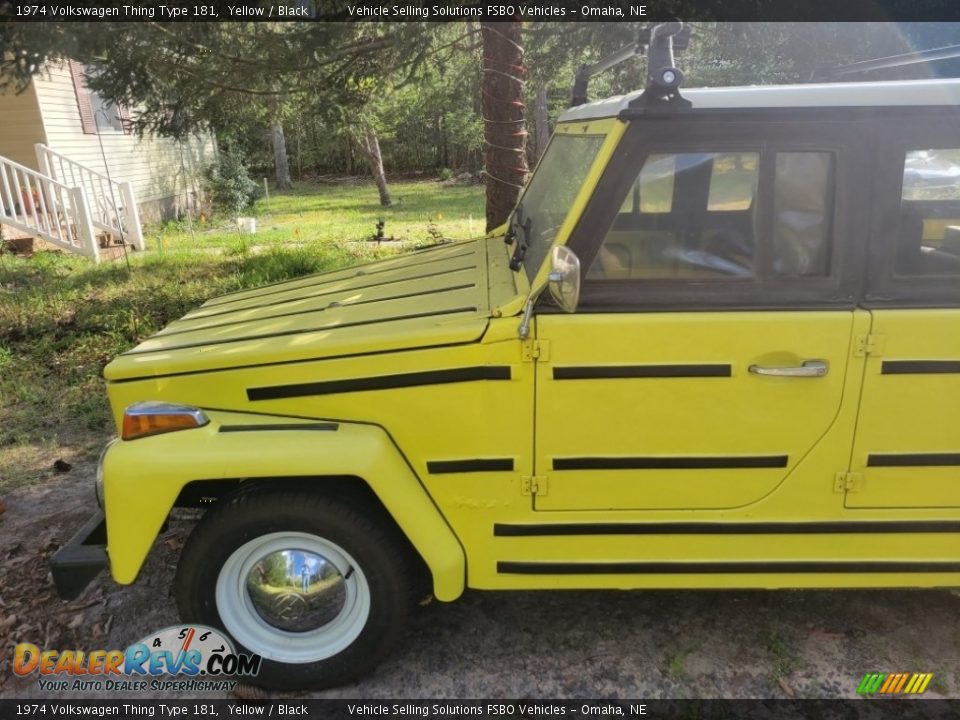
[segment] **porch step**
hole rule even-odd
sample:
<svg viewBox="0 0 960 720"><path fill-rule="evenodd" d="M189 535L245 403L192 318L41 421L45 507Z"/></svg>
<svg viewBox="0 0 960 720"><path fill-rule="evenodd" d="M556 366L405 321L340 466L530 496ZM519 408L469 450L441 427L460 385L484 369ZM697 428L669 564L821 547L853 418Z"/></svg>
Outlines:
<svg viewBox="0 0 960 720"><path fill-rule="evenodd" d="M27 256L44 251L67 252L64 248L24 231L7 225L3 225L3 241L0 251ZM99 254L100 260L114 260L123 259L125 246L128 252L136 252L136 248L132 243L120 244L106 244L100 241ZM110 236L98 236L98 240Z"/></svg>

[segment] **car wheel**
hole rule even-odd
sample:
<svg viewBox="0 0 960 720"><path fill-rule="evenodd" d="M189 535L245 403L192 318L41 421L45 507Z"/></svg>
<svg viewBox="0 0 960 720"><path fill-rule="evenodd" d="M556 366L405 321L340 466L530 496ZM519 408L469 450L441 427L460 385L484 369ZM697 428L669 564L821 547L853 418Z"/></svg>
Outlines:
<svg viewBox="0 0 960 720"><path fill-rule="evenodd" d="M417 573L404 539L370 513L343 500L294 491L271 493L243 493L208 513L195 528L183 549L176 577L177 602L182 619L223 629L236 643L238 652L255 653L263 658L259 674L248 682L268 688L287 690L328 687L348 682L371 670L390 650L400 637L414 599Z"/></svg>

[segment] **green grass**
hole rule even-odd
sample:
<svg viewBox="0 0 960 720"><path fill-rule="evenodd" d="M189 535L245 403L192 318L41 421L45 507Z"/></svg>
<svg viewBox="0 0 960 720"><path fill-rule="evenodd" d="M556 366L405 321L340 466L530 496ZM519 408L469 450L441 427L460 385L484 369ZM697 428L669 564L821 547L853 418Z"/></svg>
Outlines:
<svg viewBox="0 0 960 720"><path fill-rule="evenodd" d="M484 231L483 187L477 186L445 186L433 180L390 184L393 203L390 207L380 207L376 187L371 184L341 186L296 184L292 192L260 199L253 208L242 214L257 217L257 234L250 236L239 236L234 218L217 217L212 222L195 222L191 235L189 224L182 222L147 228L146 238L149 249L171 250L184 247L233 248L325 242L364 241L375 235L377 220L384 219L384 237L415 243L435 242L437 237L462 238L480 236Z"/></svg>
<svg viewBox="0 0 960 720"><path fill-rule="evenodd" d="M55 459L73 460L93 458L112 430L102 377L103 367L112 359L214 295L361 262L396 250L378 250L375 245L344 243L373 233L378 216L387 216L387 236L391 233L391 219L403 218L414 229L416 219L442 214L442 232L466 236L469 214L474 213L474 231L481 230L482 188L448 188L434 182L394 186L401 206L381 212L374 187L298 187L293 193L271 198L274 214L265 217L281 229L242 238L233 233L204 234L192 245L189 233L165 227L163 252L156 250L156 235L148 240L148 252L131 254L130 268L121 260L96 266L82 258L47 251L26 258L0 254L0 492L50 477ZM424 234L412 234L412 240L429 240L424 221Z"/></svg>

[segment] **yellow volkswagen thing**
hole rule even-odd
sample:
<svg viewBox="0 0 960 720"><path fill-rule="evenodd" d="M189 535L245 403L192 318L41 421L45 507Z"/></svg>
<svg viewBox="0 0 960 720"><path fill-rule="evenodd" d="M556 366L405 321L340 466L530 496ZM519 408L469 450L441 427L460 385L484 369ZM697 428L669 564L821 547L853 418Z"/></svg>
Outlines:
<svg viewBox="0 0 960 720"><path fill-rule="evenodd" d="M960 80L679 90L670 69L644 91L568 109L508 224L486 237L214 298L109 364L104 374L120 438L107 446L97 475L100 510L51 563L62 595L75 595L105 566L118 583L132 583L173 507L206 508L182 553L175 590L182 619L223 629L242 649L264 657L259 683L288 689L342 683L369 670L398 639L410 610L425 593L453 602L467 589L915 587L960 586Z"/></svg>

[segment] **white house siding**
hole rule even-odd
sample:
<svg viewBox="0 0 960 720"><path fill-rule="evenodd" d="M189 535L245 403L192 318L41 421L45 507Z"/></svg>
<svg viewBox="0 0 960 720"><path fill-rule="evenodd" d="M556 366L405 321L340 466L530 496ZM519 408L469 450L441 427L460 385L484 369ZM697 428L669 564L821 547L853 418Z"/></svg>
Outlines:
<svg viewBox="0 0 960 720"><path fill-rule="evenodd" d="M18 95L9 90L0 95L0 155L30 168L37 169L37 162L33 147L35 143L44 141L44 136L40 110L34 87L32 83L26 90Z"/></svg>
<svg viewBox="0 0 960 720"><path fill-rule="evenodd" d="M75 161L105 174L104 154L111 179L131 182L140 205L142 219L147 222L175 216L200 189L200 175L204 167L213 160L214 145L211 137L194 137L182 142L147 136L140 138L133 134L103 132L98 134L84 134L69 64L63 63L50 65L34 79L34 87L41 111L44 135L49 148Z"/></svg>

